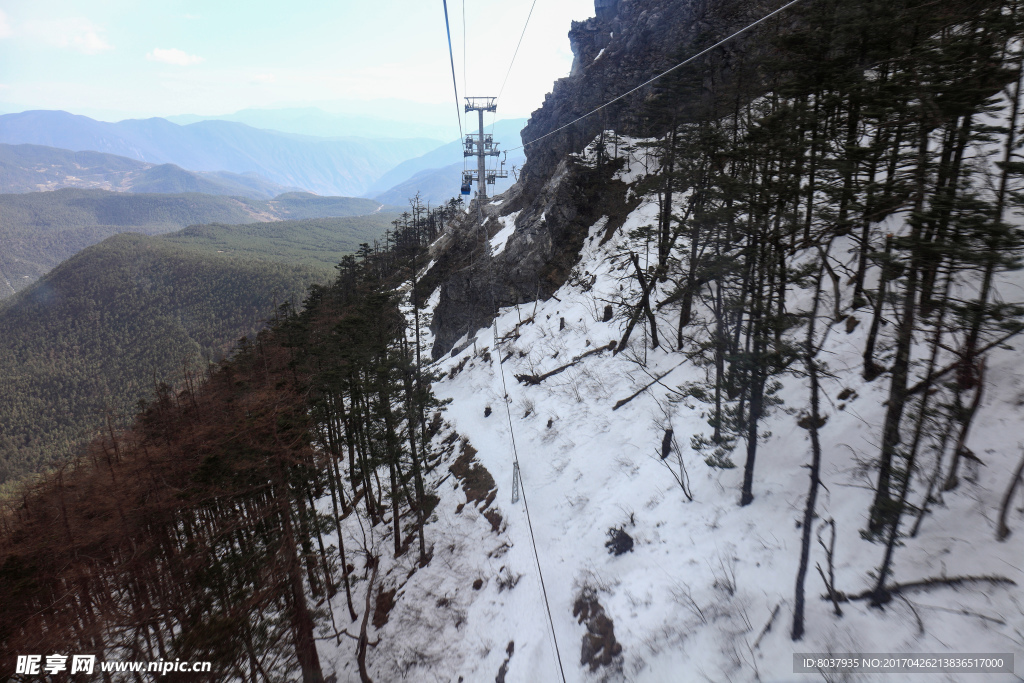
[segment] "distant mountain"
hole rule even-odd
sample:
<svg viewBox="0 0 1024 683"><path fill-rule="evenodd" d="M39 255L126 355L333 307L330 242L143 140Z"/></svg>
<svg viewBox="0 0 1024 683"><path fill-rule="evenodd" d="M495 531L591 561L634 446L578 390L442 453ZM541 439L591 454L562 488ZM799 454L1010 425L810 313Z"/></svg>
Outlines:
<svg viewBox="0 0 1024 683"><path fill-rule="evenodd" d="M301 302L310 283L329 281L341 256L381 236L395 215L382 213L369 216L262 223L239 226L198 226L158 238L135 234L118 234L80 252L12 299L0 303L0 375L0 484L36 472L68 454L103 426L106 410L117 416L134 414L138 400L152 398L155 380L178 384L186 365L201 372L203 358L215 360L230 351L238 338L258 331L280 302Z"/></svg>
<svg viewBox="0 0 1024 683"><path fill-rule="evenodd" d="M49 192L0 195L0 300L26 287L59 263L85 248L117 233L136 232L153 235L177 230L190 225L213 223L233 224L337 216L353 216L379 213L383 207L377 200L345 197L322 197L306 193L285 193L271 200L259 200L191 193L183 194L137 194L68 188Z"/></svg>
<svg viewBox="0 0 1024 683"><path fill-rule="evenodd" d="M475 158L464 161L462 141L456 140L433 150L419 157L405 161L383 175L364 193L388 204L404 204L407 198L419 191L423 200L437 203L459 194L464 163L475 164ZM526 124L527 119L509 119L496 122L493 127L494 138L499 144L499 149L508 149L522 146L520 132ZM511 172L512 166L521 167L526 160L521 148L507 155L505 167L510 173L510 178L503 182L499 180L494 189L489 188L488 194L502 192L514 182ZM504 154L497 158L499 162L506 159ZM485 132L491 133L492 127L487 126ZM489 165L496 163L491 159Z"/></svg>
<svg viewBox="0 0 1024 683"><path fill-rule="evenodd" d="M419 156L439 145L438 141L427 139L320 138L257 129L244 124L227 121L203 121L184 126L159 118L108 123L59 111L40 111L0 115L0 143L42 145L77 151L88 150L119 155L155 164L171 163L191 171L225 171L238 174L255 173L275 183L290 187L300 187L320 194L354 196L361 195L383 174L405 160Z"/></svg>
<svg viewBox="0 0 1024 683"><path fill-rule="evenodd" d="M407 180L377 196L388 199L389 203L398 203L403 196L408 199L419 193L421 201L435 205L447 200L460 195L461 178L464 164L456 163L439 169L429 169L420 171ZM489 192L494 186L489 186Z"/></svg>
<svg viewBox="0 0 1024 683"><path fill-rule="evenodd" d="M66 187L157 193L199 192L208 194L238 196L256 199L266 199L301 188L283 186L269 181L256 174L238 174L226 172L199 172L187 171L173 164L156 165L121 156L90 151L74 151L38 145L22 144L18 145L0 144L0 193L21 193L60 189Z"/></svg>
<svg viewBox="0 0 1024 683"><path fill-rule="evenodd" d="M357 216L386 212L395 210L402 211L401 206L389 206L379 201L363 198L328 196L321 196L303 192L293 192L282 194L264 203L249 202L249 206L266 206L268 211L278 220ZM404 200L401 205L408 203Z"/></svg>
<svg viewBox="0 0 1024 683"><path fill-rule="evenodd" d="M316 107L302 107L304 108L248 109L229 114L215 116L183 115L165 117L169 121L181 125L185 125L208 120L232 121L246 124L256 128L321 137L357 136L371 138L431 138L442 140L449 138L456 120L454 115L449 116L446 108L446 118L450 118L450 122L442 123L420 120L401 120L393 117L383 118L365 115L332 113Z"/></svg>

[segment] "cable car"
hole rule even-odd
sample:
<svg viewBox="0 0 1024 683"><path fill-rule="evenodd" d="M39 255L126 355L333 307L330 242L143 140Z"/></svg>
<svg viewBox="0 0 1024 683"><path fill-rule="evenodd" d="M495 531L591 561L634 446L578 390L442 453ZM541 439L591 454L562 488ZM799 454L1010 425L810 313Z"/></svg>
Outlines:
<svg viewBox="0 0 1024 683"><path fill-rule="evenodd" d="M463 181L461 187L461 194L468 197L471 193L471 177L467 175L463 175Z"/></svg>

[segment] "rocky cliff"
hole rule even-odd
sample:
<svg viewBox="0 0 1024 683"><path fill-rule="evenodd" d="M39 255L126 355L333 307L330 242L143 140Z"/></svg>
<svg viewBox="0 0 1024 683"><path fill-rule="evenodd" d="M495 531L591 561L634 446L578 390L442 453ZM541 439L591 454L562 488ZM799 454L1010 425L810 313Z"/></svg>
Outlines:
<svg viewBox="0 0 1024 683"><path fill-rule="evenodd" d="M440 283L440 296L432 326L436 339L433 351L435 359L449 352L458 340L490 322L495 308L548 297L563 284L576 261L588 226L607 215L612 226L624 220L629 211L625 185L613 179L615 167L582 168L571 156L582 151L602 130L614 130L619 134L641 136L660 133L667 123L649 115L648 102L660 92L655 83L562 130L558 129L645 81L764 13L752 3L726 2L713 5L705 0L595 0L595 17L573 24L568 36L575 57L570 75L556 82L541 108L534 112L522 134L528 160L516 186L483 208L484 227L478 225L478 207L473 204L464 222L434 248L435 266L426 278L431 289ZM738 41L720 49L687 74L696 79L735 79L743 63L744 41ZM512 222L516 228L502 250L492 257L485 243ZM707 108L698 90L692 102L683 105L676 115L692 119ZM755 31L746 40L757 40Z"/></svg>

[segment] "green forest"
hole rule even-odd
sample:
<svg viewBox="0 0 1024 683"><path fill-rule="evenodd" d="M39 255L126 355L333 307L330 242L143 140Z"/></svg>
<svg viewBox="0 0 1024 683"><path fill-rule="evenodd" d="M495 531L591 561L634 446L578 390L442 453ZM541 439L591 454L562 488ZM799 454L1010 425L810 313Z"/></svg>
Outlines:
<svg viewBox="0 0 1024 683"><path fill-rule="evenodd" d="M375 242L389 226L393 215L376 214L372 216L264 223L239 226L198 226L158 238L134 234L117 234L69 259L26 290L0 306L0 371L5 389L0 399L0 485L21 478L65 457L104 426L108 417L118 427L135 412L138 400L151 397L160 382L177 385L188 371L197 371L206 360L220 360L240 337L256 333L273 313L276 304L301 301L309 285L328 281L336 264L362 242Z"/></svg>
<svg viewBox="0 0 1024 683"><path fill-rule="evenodd" d="M391 212L363 216L336 218L317 218L236 225L213 224L192 226L176 232L160 236L161 241L176 245L195 248L210 253L220 253L285 263L300 264L333 269L344 255L355 253L361 244L378 240L396 217Z"/></svg>
<svg viewBox="0 0 1024 683"><path fill-rule="evenodd" d="M0 195L0 293L0 299L19 291L58 264L86 247L115 234L129 231L152 235L170 232L194 225L214 223L235 224L269 221L373 214L383 207L373 200L344 197L322 197L306 193L285 193L272 200L259 200L192 193L186 194L137 194L67 188L50 192Z"/></svg>

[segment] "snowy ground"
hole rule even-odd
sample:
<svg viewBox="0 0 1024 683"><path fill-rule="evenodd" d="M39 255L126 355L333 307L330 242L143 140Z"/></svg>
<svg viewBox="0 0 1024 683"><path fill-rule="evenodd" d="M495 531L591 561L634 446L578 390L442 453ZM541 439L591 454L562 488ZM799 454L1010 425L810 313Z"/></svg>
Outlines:
<svg viewBox="0 0 1024 683"><path fill-rule="evenodd" d="M920 534L896 550L894 581L940 576L999 574L1017 582L1017 587L966 586L912 593L879 611L861 601L844 603L844 617L835 618L814 565L826 560L815 543L807 580L807 634L800 644L789 640L810 449L807 432L795 423L809 396L803 378L788 377L780 394L785 403L764 424L771 434L759 450L753 504L738 506L744 444L733 453L736 469L711 468L690 446L690 436L710 431L700 403L669 402L669 392L685 382L703 381L706 373L677 352L647 349L639 324L627 351L598 353L533 387L518 383L514 374L541 375L621 336L623 320L602 321L604 306L635 286L624 254L630 230L655 221L657 203L644 201L609 242L599 246L604 220L593 226L576 271L554 298L502 310L496 324L506 362L499 367L493 328L482 330L462 352L435 364L447 376L434 386L438 397L454 399L444 415L449 424L435 444L455 433L467 439L498 486L491 507L503 517L497 534L479 505L465 505L466 495L447 467L463 450L457 440L431 478L441 500L426 535L435 552L429 566L414 570L414 551L392 565L387 534L376 539L388 567L384 587L399 590L387 624L370 635L382 643L367 655L374 681L492 681L505 663L506 681L561 681L526 510L529 514L566 681L619 680L642 681L1020 681L1024 662L1016 662L1017 675L869 674L830 677L793 671L793 653L1013 653L1024 659L1024 522L1018 501L1009 520L1015 532L1005 543L995 542L995 514L1021 449L1024 383L1019 351L992 352L984 401L969 444L986 466L969 466L962 484L925 518ZM860 374L866 323L848 333L842 324L831 331L822 355L837 379L825 380L822 483L817 514L836 520L836 588L851 594L867 589L885 548L862 538L875 477L868 463L877 453L887 376L865 384ZM593 592L610 619L622 651L614 666L591 672L579 663L586 627L573 616L574 602L585 588ZM353 639L330 637L319 644L324 667L341 681L357 680ZM660 453L665 427L672 427L694 499L687 498ZM612 527L621 528L635 540L632 551L614 557L605 546ZM522 499L512 504L513 434L521 468ZM337 625L353 634L341 593L333 599ZM673 367L671 374L616 411L613 406ZM511 219L491 243L500 252L509 236ZM349 549L360 542L358 527L348 525ZM364 581L356 584L357 610L363 605Z"/></svg>

